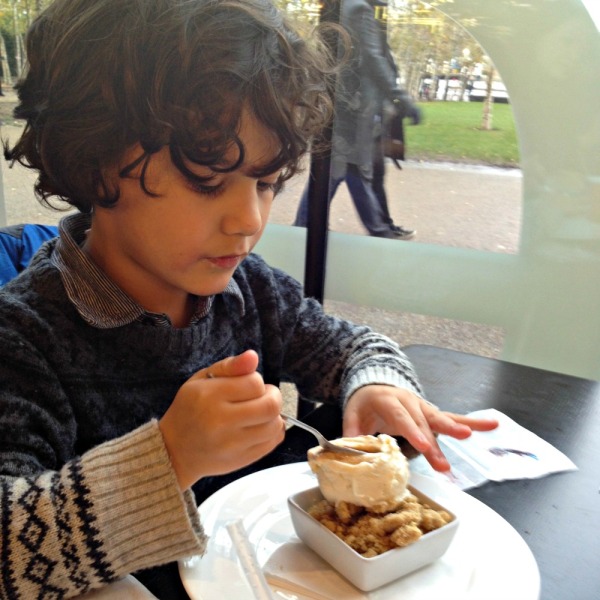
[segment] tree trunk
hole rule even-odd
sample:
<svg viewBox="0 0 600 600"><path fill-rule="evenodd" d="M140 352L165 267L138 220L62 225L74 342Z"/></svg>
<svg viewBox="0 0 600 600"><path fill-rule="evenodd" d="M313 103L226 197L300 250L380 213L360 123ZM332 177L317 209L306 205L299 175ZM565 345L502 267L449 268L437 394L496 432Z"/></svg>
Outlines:
<svg viewBox="0 0 600 600"><path fill-rule="evenodd" d="M1 76L1 82L3 85L10 86L12 85L12 80L5 43L3 36L0 33L0 56L1 66L0 70Z"/></svg>
<svg viewBox="0 0 600 600"><path fill-rule="evenodd" d="M495 69L491 67L489 73L488 71L486 94L483 105L483 113L481 129L488 131L492 129L492 118L493 110L492 112L493 103L492 86L494 77Z"/></svg>

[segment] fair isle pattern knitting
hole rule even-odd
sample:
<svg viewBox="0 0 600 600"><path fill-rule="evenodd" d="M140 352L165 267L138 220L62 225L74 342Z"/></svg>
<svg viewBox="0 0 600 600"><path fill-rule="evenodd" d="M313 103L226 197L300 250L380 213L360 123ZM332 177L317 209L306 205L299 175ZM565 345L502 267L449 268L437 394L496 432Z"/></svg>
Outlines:
<svg viewBox="0 0 600 600"><path fill-rule="evenodd" d="M206 538L198 519L197 509L192 493L179 491L156 420L122 437L102 444L66 464L59 472L47 471L36 477L0 477L0 599L68 598L102 586L120 577L150 565L158 565L205 551Z"/></svg>
<svg viewBox="0 0 600 600"><path fill-rule="evenodd" d="M0 498L13 500L6 503L7 510L2 510L2 546L0 553L2 560L2 598L23 598L23 589L45 598L63 598L74 590L87 591L94 581L96 587L115 578L102 550L98 531L86 516L90 507L79 461L73 461L59 473L51 472L44 473L37 478L14 480L11 491L6 481L1 482ZM47 512L45 505L49 498L53 498L56 514L56 527L53 532L41 515ZM9 546L15 549L21 546L29 560L12 562L7 551L11 534L17 536ZM74 585L61 585L54 574L61 562L65 573L65 581ZM19 530L8 526L12 521L20 524ZM58 561L55 557L57 547L59 551Z"/></svg>

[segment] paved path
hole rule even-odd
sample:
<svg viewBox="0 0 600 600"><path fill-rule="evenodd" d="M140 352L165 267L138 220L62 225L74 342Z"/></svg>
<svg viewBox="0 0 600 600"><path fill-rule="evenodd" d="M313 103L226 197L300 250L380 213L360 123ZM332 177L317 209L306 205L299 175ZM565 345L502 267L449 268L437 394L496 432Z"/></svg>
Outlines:
<svg viewBox="0 0 600 600"><path fill-rule="evenodd" d="M521 172L516 169L505 169L446 163L421 163L410 161L402 163L403 167L400 171L390 162L386 171L386 189L388 194L391 213L397 223L417 231L416 241L458 247L513 253L517 251L521 219ZM342 184L332 202L330 222L330 230L347 233L367 234L359 220L346 187ZM274 222L289 223L293 221L298 200L306 180L306 174L291 181L274 205L272 217Z"/></svg>

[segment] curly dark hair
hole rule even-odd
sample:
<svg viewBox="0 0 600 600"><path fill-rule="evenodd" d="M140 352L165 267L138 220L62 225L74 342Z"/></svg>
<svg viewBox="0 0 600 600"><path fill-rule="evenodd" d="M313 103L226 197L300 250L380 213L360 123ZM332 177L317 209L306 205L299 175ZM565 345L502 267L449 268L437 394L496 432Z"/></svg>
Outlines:
<svg viewBox="0 0 600 600"><path fill-rule="evenodd" d="M243 159L244 150L237 134L241 112L245 107L278 138L279 153L265 169L265 173L283 169L282 182L293 175L312 141L331 119L330 81L336 67L317 30L302 37L268 0L57 0L33 22L27 37L28 70L17 86L19 102L14 114L27 122L21 138L12 148L4 144L5 157L38 171L35 193L45 205L53 195L84 212L90 212L95 204L110 207L118 201L119 189L105 173L119 166L125 151L139 142L144 153L119 173L126 178L141 164L140 184L147 194L144 172L153 154L168 145L173 163L188 177L194 177L185 166L187 160L219 170L234 170ZM237 164L227 164L223 156L233 142L239 149Z"/></svg>

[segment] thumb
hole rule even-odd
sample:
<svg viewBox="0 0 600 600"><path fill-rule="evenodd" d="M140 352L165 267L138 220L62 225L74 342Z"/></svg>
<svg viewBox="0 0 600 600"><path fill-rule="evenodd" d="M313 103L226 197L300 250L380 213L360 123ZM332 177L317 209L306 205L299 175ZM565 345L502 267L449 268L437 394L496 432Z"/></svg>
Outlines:
<svg viewBox="0 0 600 600"><path fill-rule="evenodd" d="M258 354L253 350L248 350L238 355L228 357L208 367L197 372L192 379L220 378L223 377L234 377L248 375L256 371L258 364Z"/></svg>
<svg viewBox="0 0 600 600"><path fill-rule="evenodd" d="M358 436L362 434L360 419L357 411L347 408L344 413L343 420L343 429L342 433L343 437L354 437Z"/></svg>

